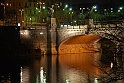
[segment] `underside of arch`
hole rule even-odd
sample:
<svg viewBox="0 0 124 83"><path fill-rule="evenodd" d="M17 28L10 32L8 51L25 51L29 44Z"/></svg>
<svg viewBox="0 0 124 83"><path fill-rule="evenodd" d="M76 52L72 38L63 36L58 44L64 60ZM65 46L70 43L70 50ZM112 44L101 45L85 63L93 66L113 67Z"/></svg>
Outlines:
<svg viewBox="0 0 124 83"><path fill-rule="evenodd" d="M98 41L102 38L99 36L97 36L93 34L89 34L87 35L80 35L71 37L62 42L59 46L58 51L59 54L70 53L76 53L89 52L100 51L100 43Z"/></svg>

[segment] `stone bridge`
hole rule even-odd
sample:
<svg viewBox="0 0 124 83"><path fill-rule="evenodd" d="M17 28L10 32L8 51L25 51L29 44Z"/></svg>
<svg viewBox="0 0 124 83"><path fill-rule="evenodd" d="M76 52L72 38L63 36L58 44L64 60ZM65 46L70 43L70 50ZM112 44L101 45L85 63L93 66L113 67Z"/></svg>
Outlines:
<svg viewBox="0 0 124 83"><path fill-rule="evenodd" d="M20 31L20 36L23 43L26 43L30 45L28 46L32 46L35 49L39 48L47 54L55 54L60 53L58 54L69 53L74 53L89 52L100 51L101 49L100 43L99 40L103 38L109 39L110 40L116 44L117 46L121 45L122 47L124 36L124 22L123 22L116 24L101 24L95 25L90 22L85 25L75 26L65 25L67 26L63 25L62 24L59 28L56 24L56 20L55 18L51 18L50 24L46 25L38 25L27 27L23 27Z"/></svg>

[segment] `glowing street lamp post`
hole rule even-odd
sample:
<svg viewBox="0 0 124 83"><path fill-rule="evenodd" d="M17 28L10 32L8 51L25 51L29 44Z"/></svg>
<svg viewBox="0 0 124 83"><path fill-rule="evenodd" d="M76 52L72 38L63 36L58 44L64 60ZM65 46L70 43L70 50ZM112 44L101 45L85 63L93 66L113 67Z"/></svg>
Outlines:
<svg viewBox="0 0 124 83"><path fill-rule="evenodd" d="M40 6L40 21L42 22L43 21L42 18L42 5L46 4L43 2L38 2L37 4L41 5Z"/></svg>
<svg viewBox="0 0 124 83"><path fill-rule="evenodd" d="M25 10L23 9L18 10L21 12L21 23L20 21L22 27L22 12Z"/></svg>
<svg viewBox="0 0 124 83"><path fill-rule="evenodd" d="M5 12L5 4L3 4L4 6L4 23L3 23L5 26L5 15L6 17Z"/></svg>
<svg viewBox="0 0 124 83"><path fill-rule="evenodd" d="M11 4L5 3L7 4L1 3L0 5L3 5L4 7L4 16L3 25L5 25L5 21L6 15L6 6L10 5L11 7Z"/></svg>

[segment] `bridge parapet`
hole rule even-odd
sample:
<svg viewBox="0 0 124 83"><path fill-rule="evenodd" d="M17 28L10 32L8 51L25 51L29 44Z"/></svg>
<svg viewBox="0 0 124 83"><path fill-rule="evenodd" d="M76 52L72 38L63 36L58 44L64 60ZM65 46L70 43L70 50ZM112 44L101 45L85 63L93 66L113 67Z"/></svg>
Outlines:
<svg viewBox="0 0 124 83"><path fill-rule="evenodd" d="M90 32L102 32L113 35L113 36L120 37L122 36L122 27L123 29L122 24L115 24L117 25L113 24L108 24L106 25L100 25L98 28L98 25L95 25L92 29L91 27Z"/></svg>
<svg viewBox="0 0 124 83"><path fill-rule="evenodd" d="M89 27L88 25L76 26L61 26L61 27L57 29L58 35L57 35L59 39L58 40L58 44L67 38L78 35L93 34L99 35L99 36L107 38L116 41L114 42L121 40L122 40L122 30L123 26L120 22L120 24L105 24L97 25L93 25Z"/></svg>
<svg viewBox="0 0 124 83"><path fill-rule="evenodd" d="M97 24L99 25L94 25L91 27L99 28L103 28L101 27L108 28L108 27L111 28L115 27L113 28L118 27L122 27L122 24Z"/></svg>
<svg viewBox="0 0 124 83"><path fill-rule="evenodd" d="M26 27L22 27L21 30L43 30L47 28L46 26L32 26L28 27L30 26L24 26Z"/></svg>
<svg viewBox="0 0 124 83"><path fill-rule="evenodd" d="M62 26L58 29L84 29L85 27L85 29L89 26L85 25L80 25L82 26Z"/></svg>
<svg viewBox="0 0 124 83"><path fill-rule="evenodd" d="M113 25L112 25L108 27L108 24L107 26L106 24L107 27L103 26L105 27L100 27L98 28L94 27L90 29L89 28L89 33L95 34L105 38L109 39L115 43L117 45L123 42L123 36L122 32L123 26L121 25L115 25L117 26Z"/></svg>
<svg viewBox="0 0 124 83"><path fill-rule="evenodd" d="M87 25L84 25L80 26L64 26L57 29L57 34L58 32L57 36L59 36L56 38L59 38L57 44L59 44L64 40L67 38L78 35L84 35L87 31L88 26Z"/></svg>

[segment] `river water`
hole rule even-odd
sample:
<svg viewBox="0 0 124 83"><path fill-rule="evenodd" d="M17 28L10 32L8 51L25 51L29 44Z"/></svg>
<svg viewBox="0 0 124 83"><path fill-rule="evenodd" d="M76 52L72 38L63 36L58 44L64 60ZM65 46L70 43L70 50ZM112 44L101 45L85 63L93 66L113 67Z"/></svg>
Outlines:
<svg viewBox="0 0 124 83"><path fill-rule="evenodd" d="M105 82L101 82L101 78L109 77L111 75L108 75L111 70L113 66L113 58L107 59L105 59L101 53L97 52L95 53L90 53L72 54L54 55L43 55L40 57L33 57L29 58L19 57L18 58L14 57L5 58L5 57L0 59L0 81L1 81L0 83L103 83ZM124 83L124 81L120 80L117 82L110 82L113 83ZM107 83L109 83L108 81Z"/></svg>

